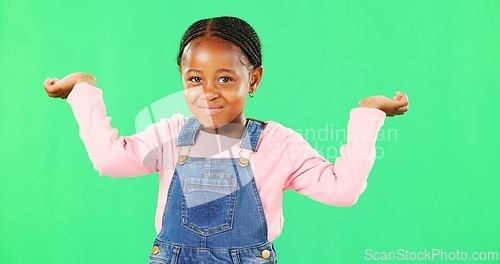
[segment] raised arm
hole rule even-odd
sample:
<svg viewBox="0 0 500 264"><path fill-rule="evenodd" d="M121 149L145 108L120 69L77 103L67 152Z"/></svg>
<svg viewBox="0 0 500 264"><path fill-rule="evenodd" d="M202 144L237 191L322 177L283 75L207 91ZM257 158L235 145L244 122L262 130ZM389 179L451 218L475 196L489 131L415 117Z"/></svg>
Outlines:
<svg viewBox="0 0 500 264"><path fill-rule="evenodd" d="M72 78L68 77L58 82L45 81L50 84L45 86L49 96L54 97L66 98L71 108L79 126L79 134L84 144L95 170L99 172L100 176L121 177L131 177L149 174L158 170L159 160L161 149L161 143L160 134L158 130L157 124L151 124L142 132L129 136L118 136L118 129L111 127L111 117L107 116L102 94L102 90L96 87L94 82L88 76L81 78L76 77ZM74 81L74 86L68 91L71 81ZM55 86L59 83L60 87L55 88L50 85Z"/></svg>
<svg viewBox="0 0 500 264"><path fill-rule="evenodd" d="M366 181L375 159L375 146L376 138L380 128L383 124L386 114L381 110L369 108L355 108L350 111L350 117L347 130L347 143L339 148L340 155L332 164L322 156L297 132L289 138L288 156L292 172L289 178L287 189L292 189L317 201L334 206L353 206L367 186Z"/></svg>
<svg viewBox="0 0 500 264"><path fill-rule="evenodd" d="M358 103L359 107L351 109L349 121L347 127L347 143L341 146L339 150L340 155L332 164L323 157L298 133L294 133L288 140L288 158L290 162L291 173L287 183L286 189L292 189L313 199L326 204L337 206L353 206L367 187L367 179L376 158L376 150L375 145L378 133L384 123L386 116L392 116L401 115L408 111L409 107L408 95L398 91L392 99L381 95L373 96L363 99Z"/></svg>

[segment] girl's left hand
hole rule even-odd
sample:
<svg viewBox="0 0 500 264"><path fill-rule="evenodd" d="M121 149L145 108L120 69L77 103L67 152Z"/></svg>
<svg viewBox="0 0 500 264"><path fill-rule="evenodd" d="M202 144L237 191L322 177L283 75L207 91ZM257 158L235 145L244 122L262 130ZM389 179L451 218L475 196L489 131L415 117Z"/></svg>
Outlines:
<svg viewBox="0 0 500 264"><path fill-rule="evenodd" d="M409 103L408 96L404 93L398 91L392 99L381 95L378 95L365 98L359 101L358 106L361 107L376 108L381 110L385 112L387 116L391 117L397 115L401 115L408 111L409 107Z"/></svg>

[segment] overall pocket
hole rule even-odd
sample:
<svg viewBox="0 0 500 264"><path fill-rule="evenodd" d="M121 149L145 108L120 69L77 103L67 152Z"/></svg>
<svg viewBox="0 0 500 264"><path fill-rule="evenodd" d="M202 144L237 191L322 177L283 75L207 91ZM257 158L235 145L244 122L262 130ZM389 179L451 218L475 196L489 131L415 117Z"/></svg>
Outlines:
<svg viewBox="0 0 500 264"><path fill-rule="evenodd" d="M234 203L237 187L237 181L234 173L218 172L206 172L199 176L186 176L183 182L183 207L181 221L181 225L201 235L206 236L222 232L231 229L233 221L235 203Z"/></svg>

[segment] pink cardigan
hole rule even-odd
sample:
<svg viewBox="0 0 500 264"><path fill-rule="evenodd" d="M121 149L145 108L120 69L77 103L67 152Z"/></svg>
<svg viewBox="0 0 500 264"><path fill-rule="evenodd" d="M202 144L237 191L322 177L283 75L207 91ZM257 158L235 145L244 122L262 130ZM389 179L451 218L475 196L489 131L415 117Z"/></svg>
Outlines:
<svg viewBox="0 0 500 264"><path fill-rule="evenodd" d="M347 127L347 143L340 147L340 154L332 164L319 154L299 133L271 120L262 132L258 150L250 159L256 183L263 205L268 227L268 238L271 242L280 235L284 221L282 209L282 192L292 189L317 201L328 205L346 207L354 205L367 185L367 178L375 160L375 144L378 133L384 122L386 113L378 109L357 107L350 110L350 117ZM142 132L129 136L118 136L118 130L110 126L111 117L107 116L102 94L102 90L85 82L81 82L75 85L67 100L79 125L79 133L95 169L101 176L120 177L131 177L145 175L159 171L159 191L155 222L156 233L160 233L162 218L166 202L166 196L178 155L175 145L178 134L187 117L177 114L150 125ZM238 143L231 152L237 153Z"/></svg>

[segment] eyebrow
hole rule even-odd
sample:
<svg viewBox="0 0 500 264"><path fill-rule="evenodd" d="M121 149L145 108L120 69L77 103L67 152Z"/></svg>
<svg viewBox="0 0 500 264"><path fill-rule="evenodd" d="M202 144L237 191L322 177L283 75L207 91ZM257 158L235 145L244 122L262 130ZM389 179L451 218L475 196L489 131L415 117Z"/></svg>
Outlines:
<svg viewBox="0 0 500 264"><path fill-rule="evenodd" d="M221 69L216 70L216 73L221 72L227 72L235 74L236 73L232 70L223 68ZM190 69L185 73L193 72L197 72L201 73L203 71L196 69Z"/></svg>

